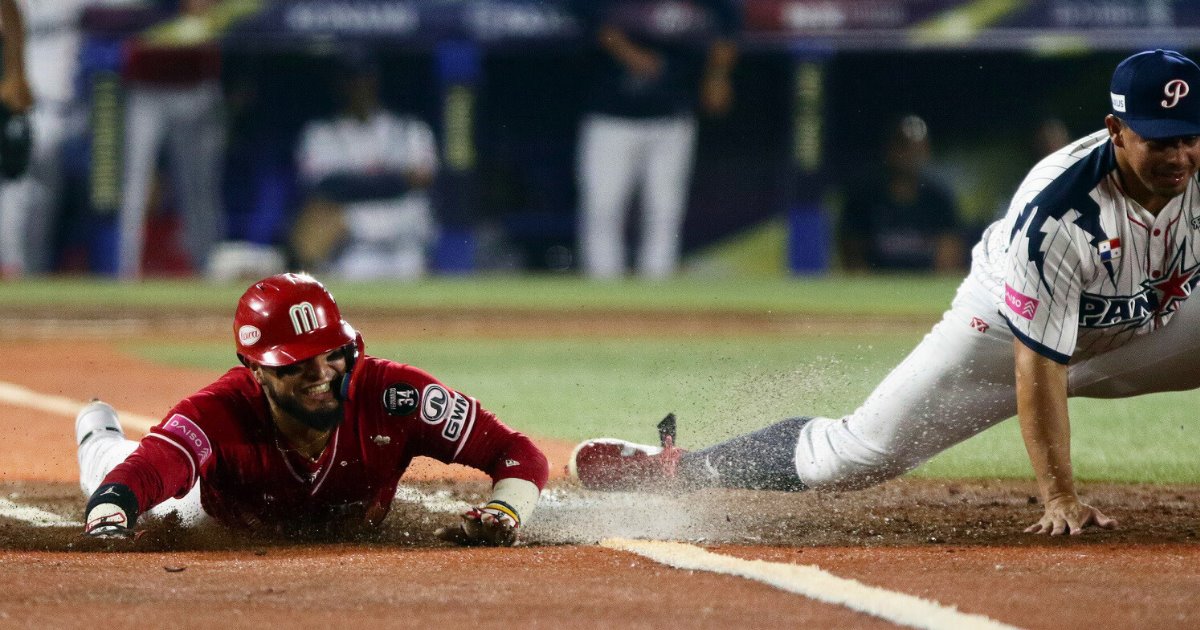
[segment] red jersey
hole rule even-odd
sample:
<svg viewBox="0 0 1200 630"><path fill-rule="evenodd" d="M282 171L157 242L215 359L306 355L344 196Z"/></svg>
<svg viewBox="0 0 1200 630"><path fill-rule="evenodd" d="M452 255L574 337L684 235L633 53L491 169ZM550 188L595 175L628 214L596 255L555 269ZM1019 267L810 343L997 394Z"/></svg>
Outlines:
<svg viewBox="0 0 1200 630"><path fill-rule="evenodd" d="M232 527L270 527L280 530L356 523L379 524L388 512L400 478L415 456L427 456L443 462L463 464L485 471L494 479L517 478L532 482L541 490L548 476L548 460L527 437L507 427L471 397L451 389L418 368L364 355L355 362L344 406L344 419L334 430L323 453L315 462L290 451L271 419L267 397L247 367L235 367L211 385L178 403L141 442L137 450L105 478L104 483L123 483L133 490L141 513L172 496L183 497L197 481L201 484L201 502L207 514Z"/></svg>

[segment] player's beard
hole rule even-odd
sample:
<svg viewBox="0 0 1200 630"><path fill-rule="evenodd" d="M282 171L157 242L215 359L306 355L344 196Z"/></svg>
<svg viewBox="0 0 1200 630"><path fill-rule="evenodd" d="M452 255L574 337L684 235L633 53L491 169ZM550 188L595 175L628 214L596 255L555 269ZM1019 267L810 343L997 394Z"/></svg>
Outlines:
<svg viewBox="0 0 1200 630"><path fill-rule="evenodd" d="M267 394L275 404L277 408L303 424L317 431L330 431L342 421L344 414L344 406L342 401L338 400L336 406L332 409L314 412L303 408L295 398L281 395L277 392L272 384L268 382L263 384Z"/></svg>

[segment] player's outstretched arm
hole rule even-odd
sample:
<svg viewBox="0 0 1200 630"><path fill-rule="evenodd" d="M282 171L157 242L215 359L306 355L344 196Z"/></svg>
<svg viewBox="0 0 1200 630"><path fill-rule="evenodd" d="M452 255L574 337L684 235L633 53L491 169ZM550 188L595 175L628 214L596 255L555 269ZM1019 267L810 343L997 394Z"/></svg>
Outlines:
<svg viewBox="0 0 1200 630"><path fill-rule="evenodd" d="M458 523L436 530L435 535L445 541L464 546L513 546L517 541L523 513L527 515L532 512L540 493L536 485L523 479L507 478L497 482L493 488L492 496L485 504L472 508L461 515Z"/></svg>
<svg viewBox="0 0 1200 630"><path fill-rule="evenodd" d="M1081 502L1074 488L1070 449L1070 429L1067 402L1068 367L1041 355L1016 338L1014 344L1018 413L1022 435L1034 471L1045 510L1041 519L1026 529L1026 533L1043 533L1051 535L1080 534L1088 527L1115 528L1117 523L1096 509Z"/></svg>

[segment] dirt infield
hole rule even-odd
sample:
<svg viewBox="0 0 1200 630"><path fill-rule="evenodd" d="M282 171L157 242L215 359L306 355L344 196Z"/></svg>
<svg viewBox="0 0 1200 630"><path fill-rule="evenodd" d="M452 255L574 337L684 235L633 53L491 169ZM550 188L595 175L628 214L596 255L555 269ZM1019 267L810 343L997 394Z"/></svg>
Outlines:
<svg viewBox="0 0 1200 630"><path fill-rule="evenodd" d="M415 500L399 500L381 532L353 541L247 539L217 530L183 530L170 523L152 524L136 543L82 540L76 526L41 527L0 515L0 627L93 627L98 623L158 627L252 626L513 627L730 628L895 627L891 622L738 577L670 568L641 557L594 545L607 536L677 539L725 555L791 565L816 565L839 576L929 600L1008 624L1029 628L1200 627L1200 487L1087 485L1084 494L1122 522L1122 529L1061 540L1019 534L1040 512L1027 482L978 481L945 483L905 479L858 493L796 494L707 491L681 497L592 494L556 475L522 547L501 550L455 549L439 544L429 533L454 515ZM55 327L53 321L0 312L9 360L0 365L0 382L79 402L100 394L124 411L155 417L215 376L207 371L166 368L122 354L115 340L169 334L172 325L132 317L117 325ZM0 404L0 499L79 520L81 508L70 416L7 401ZM471 502L483 495L484 480L464 469L428 464L406 477L416 495ZM461 334L519 334L528 325L545 333L550 325L510 318L428 317L421 326L448 326ZM602 322L632 334L655 334L660 324L632 317ZM690 325L710 330L748 326L744 318L712 316ZM782 334L820 324L775 318L765 323ZM570 444L540 441L560 470ZM557 325L562 333L597 332L598 321ZM216 317L192 334L224 335L224 324ZM37 361L19 348L37 338ZM386 330L388 322L371 320L362 327Z"/></svg>

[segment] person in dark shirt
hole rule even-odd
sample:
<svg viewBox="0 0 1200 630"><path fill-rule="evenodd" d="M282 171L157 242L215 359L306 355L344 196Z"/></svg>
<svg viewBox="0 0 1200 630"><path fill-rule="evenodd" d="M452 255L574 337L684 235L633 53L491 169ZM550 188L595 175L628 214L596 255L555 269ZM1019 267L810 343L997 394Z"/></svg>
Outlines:
<svg viewBox="0 0 1200 630"><path fill-rule="evenodd" d="M962 242L957 204L952 192L925 171L931 154L927 124L920 118L910 114L902 118L889 134L882 177L853 187L848 191L838 231L838 236L843 266L851 270L892 270L952 272L961 270L965 263L965 249Z"/></svg>
<svg viewBox="0 0 1200 630"><path fill-rule="evenodd" d="M641 242L636 265L639 276L655 279L671 276L678 267L681 243L680 230L684 217L696 139L696 110L718 116L730 110L733 94L730 77L736 56L735 34L739 18L736 8L726 0L621 0L609 1L581 0L576 7L598 48L588 107L581 127L578 170L580 197L580 248L585 276L600 279L618 278L626 271L625 216L629 200L640 187L642 212Z"/></svg>

